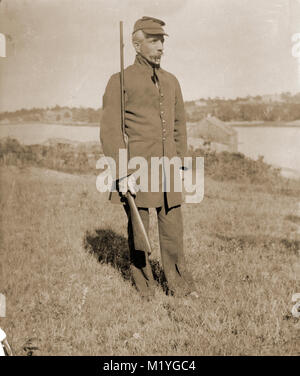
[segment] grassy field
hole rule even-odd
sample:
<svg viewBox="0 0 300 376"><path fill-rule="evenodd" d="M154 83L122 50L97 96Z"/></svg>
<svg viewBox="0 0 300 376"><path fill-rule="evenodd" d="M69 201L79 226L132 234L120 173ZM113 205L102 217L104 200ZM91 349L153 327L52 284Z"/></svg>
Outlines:
<svg viewBox="0 0 300 376"><path fill-rule="evenodd" d="M106 194L97 193L94 175L74 175L36 167L1 166L0 170L1 206L1 263L0 290L7 297L7 318L0 318L0 325L6 332L15 354L20 355L300 355L300 321L291 316L291 295L300 291L300 250L298 196L260 191L247 184L206 179L204 201L200 204L183 205L187 259L201 296L199 300L169 297L164 294L161 285L157 287L155 296L151 302L143 301L131 283L128 268L125 215L122 208L108 203ZM151 257L153 266L158 272L159 248L155 214L151 212L151 241L154 251ZM109 238L111 242L110 253L106 253Z"/></svg>

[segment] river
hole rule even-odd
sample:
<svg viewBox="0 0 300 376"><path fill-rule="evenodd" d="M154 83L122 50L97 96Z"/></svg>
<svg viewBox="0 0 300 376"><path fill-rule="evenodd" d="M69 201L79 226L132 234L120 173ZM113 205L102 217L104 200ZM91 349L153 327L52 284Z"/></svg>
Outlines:
<svg viewBox="0 0 300 376"><path fill-rule="evenodd" d="M238 150L251 158L256 159L261 155L262 155L267 163L280 167L284 169L284 175L288 176L294 172L288 170L293 170L300 174L300 127L267 127L261 126L259 127L255 126L253 127L234 127L238 133Z"/></svg>

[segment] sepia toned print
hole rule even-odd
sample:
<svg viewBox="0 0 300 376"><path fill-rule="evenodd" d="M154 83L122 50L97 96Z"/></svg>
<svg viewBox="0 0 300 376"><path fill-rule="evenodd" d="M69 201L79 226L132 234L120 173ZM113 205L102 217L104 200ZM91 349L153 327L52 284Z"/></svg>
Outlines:
<svg viewBox="0 0 300 376"><path fill-rule="evenodd" d="M110 356L100 371L125 371L135 374L140 368L139 360L118 362L114 356L291 355L299 355L300 277L300 0L186 0L151 1L141 0L1 0L0 5L0 201L1 205L0 288L0 354L24 356L81 355ZM198 361L161 361L154 359L144 365L148 371L176 370L200 372Z"/></svg>

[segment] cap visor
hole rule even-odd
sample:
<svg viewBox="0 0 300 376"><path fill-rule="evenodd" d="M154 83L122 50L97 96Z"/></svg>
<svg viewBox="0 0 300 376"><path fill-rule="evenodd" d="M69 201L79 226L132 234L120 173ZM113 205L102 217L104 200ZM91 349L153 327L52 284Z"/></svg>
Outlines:
<svg viewBox="0 0 300 376"><path fill-rule="evenodd" d="M162 30L156 29L142 29L146 34L155 35L161 35L170 36Z"/></svg>

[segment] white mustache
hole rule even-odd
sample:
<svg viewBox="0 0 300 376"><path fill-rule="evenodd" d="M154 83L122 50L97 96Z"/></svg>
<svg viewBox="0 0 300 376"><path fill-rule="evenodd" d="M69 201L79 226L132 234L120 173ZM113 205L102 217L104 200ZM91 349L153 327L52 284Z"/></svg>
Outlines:
<svg viewBox="0 0 300 376"><path fill-rule="evenodd" d="M161 59L161 55L159 56L152 56L151 59L152 60L156 62L157 63L159 63Z"/></svg>

